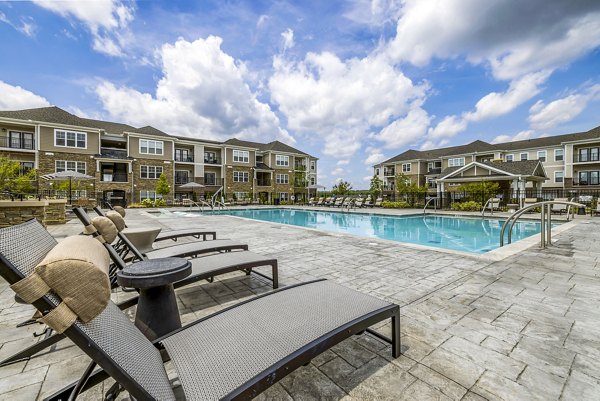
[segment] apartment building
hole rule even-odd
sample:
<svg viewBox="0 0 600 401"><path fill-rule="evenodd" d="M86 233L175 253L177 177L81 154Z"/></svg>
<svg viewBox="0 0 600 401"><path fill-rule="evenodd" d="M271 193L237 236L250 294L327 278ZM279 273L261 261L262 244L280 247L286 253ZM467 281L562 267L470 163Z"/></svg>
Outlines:
<svg viewBox="0 0 600 401"><path fill-rule="evenodd" d="M600 189L600 126L588 131L512 142L493 144L478 140L465 145L421 151L411 149L374 166L374 172L384 183L384 192L393 193L396 175L403 172L408 180L419 185L427 185L431 192L445 192L466 182L485 179L508 182L512 189L567 190L576 192L583 189ZM541 168L537 164L528 161L538 161Z"/></svg>
<svg viewBox="0 0 600 401"><path fill-rule="evenodd" d="M130 125L78 117L57 107L48 107L15 111L0 111L0 155L21 162L23 172L35 167L40 175L67 170L78 171L94 178L83 184L80 196L124 205L160 197L154 190L161 174L165 174L172 189L166 200L210 196L222 188L224 198L239 197L253 200L262 199L266 201L304 199L307 193L307 183L316 184L317 159L299 150L277 141L266 144L231 139L225 142L174 136L150 126L137 128ZM40 192L56 189L54 182L40 180L37 185ZM202 185L202 189L193 191L180 186L192 181Z"/></svg>

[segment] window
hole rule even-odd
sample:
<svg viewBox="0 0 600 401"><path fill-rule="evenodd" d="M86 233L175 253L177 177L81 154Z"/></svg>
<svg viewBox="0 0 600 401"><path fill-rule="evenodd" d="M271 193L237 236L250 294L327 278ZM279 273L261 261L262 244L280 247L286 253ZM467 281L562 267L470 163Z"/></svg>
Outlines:
<svg viewBox="0 0 600 401"><path fill-rule="evenodd" d="M233 173L233 181L236 182L249 182L249 172L235 171Z"/></svg>
<svg viewBox="0 0 600 401"><path fill-rule="evenodd" d="M279 195L280 202L281 201L285 201L286 203L289 199L289 194L284 192L280 192Z"/></svg>
<svg viewBox="0 0 600 401"><path fill-rule="evenodd" d="M464 166L465 162L464 156L463 158L452 158L448 160L448 165L449 167L453 167Z"/></svg>
<svg viewBox="0 0 600 401"><path fill-rule="evenodd" d="M149 199L153 201L154 201L157 199L161 199L162 197L162 195L158 194L154 191L140 191L140 201L142 201L145 199Z"/></svg>
<svg viewBox="0 0 600 401"><path fill-rule="evenodd" d="M537 152L538 160L542 162L546 162L547 152L544 150Z"/></svg>
<svg viewBox="0 0 600 401"><path fill-rule="evenodd" d="M554 157L555 161L563 161L564 157L564 153L563 149L555 149L554 152Z"/></svg>
<svg viewBox="0 0 600 401"><path fill-rule="evenodd" d="M187 184L189 181L189 172L184 170L178 170L180 171L175 171L175 184L178 185Z"/></svg>
<svg viewBox="0 0 600 401"><path fill-rule="evenodd" d="M316 186L316 181L315 177L310 177L310 185L314 186L315 184Z"/></svg>
<svg viewBox="0 0 600 401"><path fill-rule="evenodd" d="M163 155L164 146L163 141L156 141L152 140L140 139L140 147L139 154L146 154Z"/></svg>
<svg viewBox="0 0 600 401"><path fill-rule="evenodd" d="M313 171L315 170L316 165L315 161L311 161L310 164L310 170Z"/></svg>
<svg viewBox="0 0 600 401"><path fill-rule="evenodd" d="M32 162L20 162L19 176L20 175L24 175L34 168L34 163Z"/></svg>
<svg viewBox="0 0 600 401"><path fill-rule="evenodd" d="M0 146L22 149L27 149L34 150L34 134L32 133L16 131L9 131L9 143L1 143L0 141Z"/></svg>
<svg viewBox="0 0 600 401"><path fill-rule="evenodd" d="M276 155L276 165L279 166L289 166L289 156L281 155Z"/></svg>
<svg viewBox="0 0 600 401"><path fill-rule="evenodd" d="M234 195L237 200L242 200L248 198L248 193L246 192L234 192Z"/></svg>
<svg viewBox="0 0 600 401"><path fill-rule="evenodd" d="M590 171L589 174L589 181L590 185L598 185L599 183L599 171Z"/></svg>
<svg viewBox="0 0 600 401"><path fill-rule="evenodd" d="M380 174L380 170L378 167L375 171L375 175L379 176L378 175Z"/></svg>
<svg viewBox="0 0 600 401"><path fill-rule="evenodd" d="M186 162L192 162L194 161L192 156L189 150L187 149L175 149L175 161Z"/></svg>
<svg viewBox="0 0 600 401"><path fill-rule="evenodd" d="M162 173L164 169L160 166L146 166L142 165L141 168L141 173L140 177L144 179L158 179Z"/></svg>
<svg viewBox="0 0 600 401"><path fill-rule="evenodd" d="M520 153L520 159L521 161L525 161L528 160L528 153Z"/></svg>
<svg viewBox="0 0 600 401"><path fill-rule="evenodd" d="M590 161L598 161L599 159L599 148L590 148Z"/></svg>
<svg viewBox="0 0 600 401"><path fill-rule="evenodd" d="M78 132L59 130L55 130L55 147L62 147L83 148L83 149L87 148L87 133L82 132Z"/></svg>
<svg viewBox="0 0 600 401"><path fill-rule="evenodd" d="M236 162L245 163L249 163L249 152L247 151L237 150L233 150L233 161Z"/></svg>
<svg viewBox="0 0 600 401"><path fill-rule="evenodd" d="M289 178L288 174L276 174L276 183L279 184L288 184L289 182Z"/></svg>
<svg viewBox="0 0 600 401"><path fill-rule="evenodd" d="M66 161L56 160L55 163L55 172L70 171L75 171L86 175L86 162L70 161Z"/></svg>
<svg viewBox="0 0 600 401"><path fill-rule="evenodd" d="M512 162L514 159L514 155L512 154L507 154L505 157L505 161L510 162Z"/></svg>
<svg viewBox="0 0 600 401"><path fill-rule="evenodd" d="M204 184L207 185L216 185L216 173L211 173L207 172L205 173L204 174Z"/></svg>
<svg viewBox="0 0 600 401"><path fill-rule="evenodd" d="M213 164L218 164L217 157L215 152L204 152L204 163Z"/></svg>
<svg viewBox="0 0 600 401"><path fill-rule="evenodd" d="M555 171L554 174L554 182L557 183L562 183L564 180L564 172L562 171Z"/></svg>
<svg viewBox="0 0 600 401"><path fill-rule="evenodd" d="M411 170L411 163L405 163L403 164L402 165L402 171L405 172L410 172Z"/></svg>

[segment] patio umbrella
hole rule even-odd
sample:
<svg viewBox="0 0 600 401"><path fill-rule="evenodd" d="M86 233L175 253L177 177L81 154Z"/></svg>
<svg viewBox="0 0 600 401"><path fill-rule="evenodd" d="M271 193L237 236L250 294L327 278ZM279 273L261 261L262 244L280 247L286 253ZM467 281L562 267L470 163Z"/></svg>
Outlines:
<svg viewBox="0 0 600 401"><path fill-rule="evenodd" d="M315 184L313 185L311 185L307 186L308 192L308 196L310 199L310 189L316 189L316 194L317 194L319 189L325 189L326 187L321 185Z"/></svg>
<svg viewBox="0 0 600 401"><path fill-rule="evenodd" d="M73 203L72 202L72 179L79 180L87 180L94 179L94 177L75 171L66 170L60 172L43 175L39 178L46 180L55 180L60 181L65 180L69 180L69 204Z"/></svg>
<svg viewBox="0 0 600 401"><path fill-rule="evenodd" d="M193 193L194 191L194 189L202 188L206 187L203 185L192 181L185 184L179 186L179 188L192 190Z"/></svg>

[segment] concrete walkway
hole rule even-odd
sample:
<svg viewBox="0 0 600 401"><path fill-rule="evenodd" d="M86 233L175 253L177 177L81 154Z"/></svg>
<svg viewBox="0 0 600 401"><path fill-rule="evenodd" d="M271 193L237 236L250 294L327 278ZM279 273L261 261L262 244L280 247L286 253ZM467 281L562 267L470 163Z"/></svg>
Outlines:
<svg viewBox="0 0 600 401"><path fill-rule="evenodd" d="M404 400L600 400L600 282L598 265L600 230L595 220L578 219L573 227L554 236L555 246L541 251L534 246L498 261L428 249L421 249L376 239L337 234L223 216L204 216L189 218L156 218L139 211L128 211L129 226L157 225L167 228L211 227L217 229L219 237L246 241L253 251L279 258L281 284L285 285L321 277L402 305L402 342L408 349L399 359L392 360L389 346L369 335L358 336L345 341L314 359L310 365L299 369L257 398L264 400ZM29 360L0 368L0 400L39 400L76 378L90 360L67 340L62 340L56 347ZM257 277L234 273L223 277L213 283L201 283L178 290L178 300L184 323L269 289L268 283ZM41 329L39 325L16 329L14 324L31 317L32 307L14 304L12 291L0 279L0 359L34 341L31 332ZM78 232L81 226L75 221L63 226L50 227L50 231L58 238ZM108 382L83 395L84 400L100 400L103 392L112 383ZM377 329L384 333L390 328L383 324ZM115 299L124 295L116 292Z"/></svg>

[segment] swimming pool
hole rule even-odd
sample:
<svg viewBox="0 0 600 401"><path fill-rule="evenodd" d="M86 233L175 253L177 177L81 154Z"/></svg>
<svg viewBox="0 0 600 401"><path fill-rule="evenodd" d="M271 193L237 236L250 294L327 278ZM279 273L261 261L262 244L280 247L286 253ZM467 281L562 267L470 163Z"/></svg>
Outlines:
<svg viewBox="0 0 600 401"><path fill-rule="evenodd" d="M505 220L490 218L478 218L435 215L396 216L359 213L351 213L287 209L242 209L216 212L213 214L222 214L247 218L264 221L313 228L333 232L338 232L435 247L480 254L490 251L499 247L500 230ZM519 221L514 226L512 236L513 242L530 236L540 232L540 223L533 221Z"/></svg>

